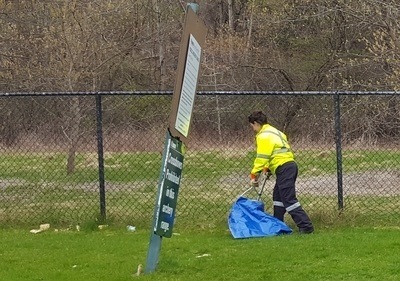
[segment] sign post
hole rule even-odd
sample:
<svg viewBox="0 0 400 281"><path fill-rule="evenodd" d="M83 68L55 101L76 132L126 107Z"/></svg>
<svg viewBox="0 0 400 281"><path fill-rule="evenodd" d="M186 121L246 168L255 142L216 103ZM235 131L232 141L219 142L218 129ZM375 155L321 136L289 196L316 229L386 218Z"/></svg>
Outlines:
<svg viewBox="0 0 400 281"><path fill-rule="evenodd" d="M183 165L183 147L182 142L172 137L168 133L166 137L166 145L164 151L162 170L162 177L159 183L159 193L157 201L157 206L155 214L154 229L154 233L157 235L170 238L172 235L177 200Z"/></svg>
<svg viewBox="0 0 400 281"><path fill-rule="evenodd" d="M162 237L171 237L173 228L176 207L183 164L183 147L182 142L172 137L168 130L166 137L163 154L155 209L154 210L153 228L151 234L145 271L145 273L155 272L161 247Z"/></svg>
<svg viewBox="0 0 400 281"><path fill-rule="evenodd" d="M187 6L184 28L180 48L178 61L177 76L173 94L169 125L166 135L163 154L156 201L154 212L154 216L146 264L145 273L150 273L155 271L157 265L163 237L171 238L173 229L180 182L182 174L184 157L184 143L188 137L199 75L202 47L205 41L207 29L197 16L198 5L192 3Z"/></svg>

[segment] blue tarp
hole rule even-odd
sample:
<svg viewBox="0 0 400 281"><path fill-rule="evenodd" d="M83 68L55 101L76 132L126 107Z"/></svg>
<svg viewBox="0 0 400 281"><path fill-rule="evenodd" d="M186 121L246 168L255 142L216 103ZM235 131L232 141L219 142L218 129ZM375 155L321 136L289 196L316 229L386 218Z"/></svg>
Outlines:
<svg viewBox="0 0 400 281"><path fill-rule="evenodd" d="M293 230L283 222L265 212L263 202L246 198L241 195L233 205L228 218L228 223L231 233L234 238L246 238L259 237L274 236L282 234L290 234Z"/></svg>

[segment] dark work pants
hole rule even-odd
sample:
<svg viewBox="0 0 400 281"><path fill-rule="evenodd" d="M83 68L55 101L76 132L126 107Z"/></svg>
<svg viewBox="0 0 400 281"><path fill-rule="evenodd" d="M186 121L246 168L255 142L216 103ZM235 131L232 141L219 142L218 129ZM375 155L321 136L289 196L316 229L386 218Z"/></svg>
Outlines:
<svg viewBox="0 0 400 281"><path fill-rule="evenodd" d="M276 169L276 181L273 192L274 210L274 216L282 221L284 220L284 216L287 211L290 214L293 220L296 224L300 231L312 229L312 223L308 215L303 209L298 201L296 197L295 184L297 178L298 172L298 168L296 162L289 162L284 164Z"/></svg>

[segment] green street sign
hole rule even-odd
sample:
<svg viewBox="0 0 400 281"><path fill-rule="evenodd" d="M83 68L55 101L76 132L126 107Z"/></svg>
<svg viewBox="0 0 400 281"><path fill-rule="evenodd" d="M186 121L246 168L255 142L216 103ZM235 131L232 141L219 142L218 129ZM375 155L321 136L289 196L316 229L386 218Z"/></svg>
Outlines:
<svg viewBox="0 0 400 281"><path fill-rule="evenodd" d="M182 151L183 147L182 142L175 138L169 137L167 140L166 151L164 152L166 156L164 160L162 171L163 175L159 184L159 196L157 202L157 209L154 226L154 233L160 236L169 238L172 236L172 232L176 210L177 201L183 165L184 156Z"/></svg>

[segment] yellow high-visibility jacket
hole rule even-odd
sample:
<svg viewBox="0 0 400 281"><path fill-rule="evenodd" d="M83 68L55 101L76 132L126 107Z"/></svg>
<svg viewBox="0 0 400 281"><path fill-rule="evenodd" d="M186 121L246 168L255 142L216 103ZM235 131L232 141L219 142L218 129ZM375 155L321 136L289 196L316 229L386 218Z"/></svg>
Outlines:
<svg viewBox="0 0 400 281"><path fill-rule="evenodd" d="M272 126L268 124L264 124L256 136L256 140L257 150L256 148L257 155L254 161L254 165L251 174L256 175L260 173L264 168L268 168L274 175L276 168L288 162L294 161L294 155L289 144L287 140L287 136L282 132Z"/></svg>

